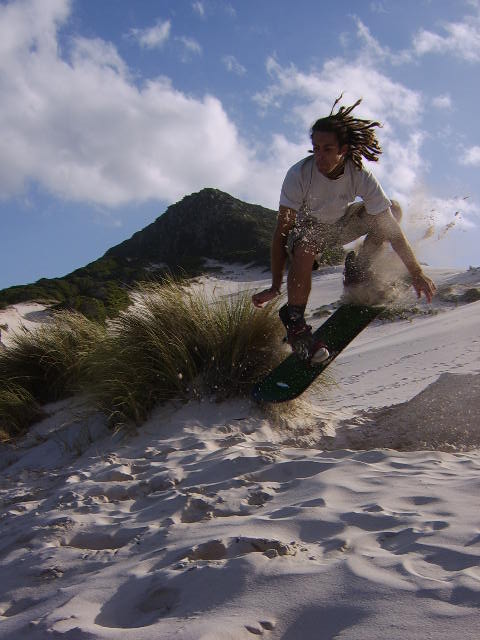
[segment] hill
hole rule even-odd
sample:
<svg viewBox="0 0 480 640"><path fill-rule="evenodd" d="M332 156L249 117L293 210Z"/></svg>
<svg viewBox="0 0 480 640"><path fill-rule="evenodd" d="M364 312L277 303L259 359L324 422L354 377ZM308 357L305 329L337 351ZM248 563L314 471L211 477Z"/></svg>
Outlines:
<svg viewBox="0 0 480 640"><path fill-rule="evenodd" d="M206 259L269 265L270 243L276 220L276 212L261 206L244 202L216 189L206 188L199 192L187 196L171 206L151 224L136 233L129 239L111 248L99 259L60 278L43 278L32 284L13 286L0 291L0 309L19 302L32 301L55 303L61 308L77 309L89 317L102 320L117 313L129 304L128 289L134 282L160 277L166 272L184 272L190 275L195 275L205 270Z"/></svg>
<svg viewBox="0 0 480 640"><path fill-rule="evenodd" d="M276 220L276 211L244 202L216 189L206 188L199 192L185 197L179 202L169 207L162 216L124 242L107 251L104 258L130 261L143 260L147 267L160 261L173 270L180 268L189 271L202 269L206 259L215 259L220 261L263 264L268 266L270 259L270 243Z"/></svg>
<svg viewBox="0 0 480 640"><path fill-rule="evenodd" d="M43 278L32 284L15 286L0 291L0 309L15 303L30 301L53 303L59 308L75 309L89 317L101 320L115 315L129 304L128 288L136 282L160 277L167 272L172 273L182 272L188 275L197 275L207 270L205 264L208 259L246 264L269 265L271 240L276 222L276 211L254 204L247 203L217 189L205 188L199 192L186 196L180 201L172 205L152 223L136 233L129 239L109 249L101 258L63 277L50 279ZM344 255L341 248L333 251L326 261L331 264L339 262Z"/></svg>

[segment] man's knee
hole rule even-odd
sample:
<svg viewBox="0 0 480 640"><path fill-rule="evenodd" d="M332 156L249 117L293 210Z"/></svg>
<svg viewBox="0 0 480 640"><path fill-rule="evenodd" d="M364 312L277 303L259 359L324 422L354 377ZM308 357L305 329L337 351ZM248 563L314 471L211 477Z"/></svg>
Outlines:
<svg viewBox="0 0 480 640"><path fill-rule="evenodd" d="M305 264L313 263L317 253L316 247L312 244L304 240L300 240L295 243L293 247L292 254L292 262L300 263Z"/></svg>
<svg viewBox="0 0 480 640"><path fill-rule="evenodd" d="M391 200L391 206L390 208L393 215L397 222L400 223L401 220L403 215L403 212L399 203L395 200Z"/></svg>

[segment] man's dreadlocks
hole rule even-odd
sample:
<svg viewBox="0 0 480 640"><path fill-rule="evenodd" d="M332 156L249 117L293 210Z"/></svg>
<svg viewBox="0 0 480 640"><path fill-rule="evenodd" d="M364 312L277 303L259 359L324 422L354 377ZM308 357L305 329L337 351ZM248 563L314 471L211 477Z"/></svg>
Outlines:
<svg viewBox="0 0 480 640"><path fill-rule="evenodd" d="M310 132L311 138L316 131L336 133L340 148L345 144L349 146L346 156L351 158L356 167L362 168L362 157L372 161L378 161L378 158L382 151L375 133L374 128L382 126L379 122L356 118L350 115L353 110L361 103L361 99L357 100L354 104L348 107L341 106L336 113L333 113L336 106L342 98L342 93L335 101L333 105L329 116L317 120L313 125Z"/></svg>

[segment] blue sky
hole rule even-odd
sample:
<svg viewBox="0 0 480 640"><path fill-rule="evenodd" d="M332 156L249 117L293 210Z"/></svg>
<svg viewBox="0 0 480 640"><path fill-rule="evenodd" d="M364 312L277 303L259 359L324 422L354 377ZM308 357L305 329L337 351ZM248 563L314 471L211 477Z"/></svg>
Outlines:
<svg viewBox="0 0 480 640"><path fill-rule="evenodd" d="M308 129L314 120L328 113L335 98L343 91L345 105L364 98L355 114L383 122L379 135L384 154L372 168L389 195L400 200L405 210L405 230L421 260L435 266L478 266L480 237L480 128L478 115L480 56L480 4L478 0L322 0L230 0L13 0L0 2L0 221L1 225L0 288L65 274L101 256L108 249L155 219L168 205L206 186L219 188L245 200L276 208L282 180L289 166L306 155L309 148Z"/></svg>

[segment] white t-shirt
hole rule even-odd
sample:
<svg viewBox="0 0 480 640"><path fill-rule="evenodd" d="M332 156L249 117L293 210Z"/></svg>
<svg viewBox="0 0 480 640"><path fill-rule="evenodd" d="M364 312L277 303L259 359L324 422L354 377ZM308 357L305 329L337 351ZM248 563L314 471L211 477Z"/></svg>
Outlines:
<svg viewBox="0 0 480 640"><path fill-rule="evenodd" d="M287 173L283 183L280 199L280 205L296 210L302 216L312 217L321 223L332 224L339 220L345 212L347 205L352 202L358 197L363 200L367 213L374 215L384 211L392 205L379 183L370 171L366 168L358 169L351 160L347 159L343 175L333 180L326 177L318 171L313 156L309 156L292 166Z"/></svg>

